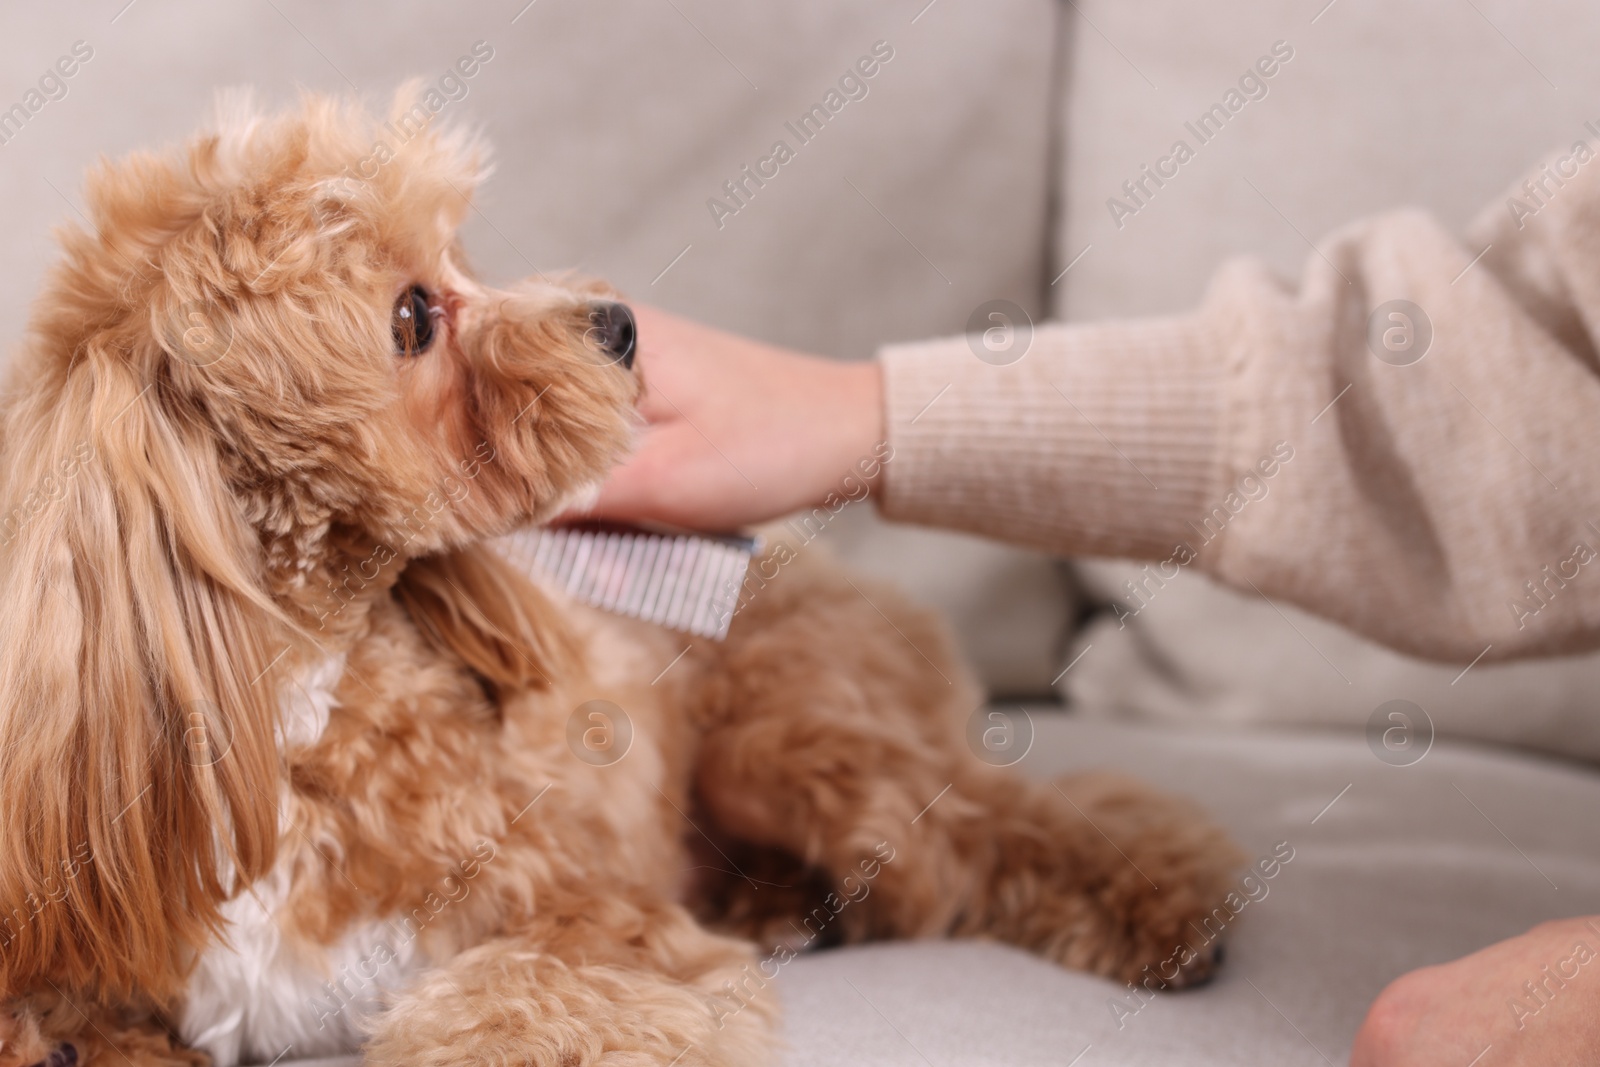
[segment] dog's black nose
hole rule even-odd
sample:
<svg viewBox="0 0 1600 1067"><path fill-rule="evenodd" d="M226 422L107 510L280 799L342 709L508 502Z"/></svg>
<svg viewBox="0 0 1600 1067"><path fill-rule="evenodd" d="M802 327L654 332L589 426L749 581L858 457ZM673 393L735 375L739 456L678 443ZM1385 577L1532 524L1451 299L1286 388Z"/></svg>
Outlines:
<svg viewBox="0 0 1600 1067"><path fill-rule="evenodd" d="M629 308L620 302L597 302L591 309L590 318L593 329L592 335L600 348L626 369L632 369L636 346L636 328L634 316Z"/></svg>

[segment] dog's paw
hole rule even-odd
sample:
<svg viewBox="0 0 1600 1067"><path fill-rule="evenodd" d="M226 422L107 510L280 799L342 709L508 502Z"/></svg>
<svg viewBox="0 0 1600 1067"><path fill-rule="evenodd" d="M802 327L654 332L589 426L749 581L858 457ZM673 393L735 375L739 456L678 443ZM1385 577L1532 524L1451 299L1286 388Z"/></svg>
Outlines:
<svg viewBox="0 0 1600 1067"><path fill-rule="evenodd" d="M1058 788L1109 847L1099 854L1105 869L1092 872L1089 907L1100 916L1099 929L1063 945L1063 962L1153 989L1190 989L1210 981L1224 961L1224 945L1244 910L1229 903L1244 898L1234 890L1246 857L1224 832L1188 804L1120 775L1097 773L1062 781Z"/></svg>
<svg viewBox="0 0 1600 1067"><path fill-rule="evenodd" d="M1162 988L1173 990L1187 989L1204 985L1212 981L1225 961L1227 943L1219 942L1176 961L1176 977L1163 980Z"/></svg>

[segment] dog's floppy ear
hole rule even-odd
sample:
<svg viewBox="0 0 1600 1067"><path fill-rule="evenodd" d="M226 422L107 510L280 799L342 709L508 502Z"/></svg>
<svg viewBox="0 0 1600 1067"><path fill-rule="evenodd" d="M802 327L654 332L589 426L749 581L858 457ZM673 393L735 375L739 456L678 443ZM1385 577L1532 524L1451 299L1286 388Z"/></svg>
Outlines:
<svg viewBox="0 0 1600 1067"><path fill-rule="evenodd" d="M73 354L35 352L5 418L0 526L0 825L0 996L47 978L98 995L167 996L177 989L196 949L218 928L219 903L271 866L276 845L279 777L274 684L261 676L282 645L282 618L252 572L250 532L235 511L203 423L175 396L158 351L136 352L92 332Z"/></svg>
<svg viewBox="0 0 1600 1067"><path fill-rule="evenodd" d="M422 631L436 647L455 654L499 692L550 687L552 678L569 670L579 654L574 637L559 624L558 614L548 600L522 573L487 546L479 545L410 561L395 587L395 594Z"/></svg>

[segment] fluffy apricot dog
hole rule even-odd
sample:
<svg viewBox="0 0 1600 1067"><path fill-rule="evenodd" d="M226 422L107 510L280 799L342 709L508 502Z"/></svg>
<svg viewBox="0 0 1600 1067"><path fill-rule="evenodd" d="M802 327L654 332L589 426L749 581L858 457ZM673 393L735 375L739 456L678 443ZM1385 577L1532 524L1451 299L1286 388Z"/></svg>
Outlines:
<svg viewBox="0 0 1600 1067"><path fill-rule="evenodd" d="M684 637L556 600L501 561L491 539L570 506L627 453L636 427L631 317L603 284L540 277L495 290L468 271L455 236L482 168L473 138L436 132L404 93L384 124L352 105L315 97L274 118L238 100L184 150L100 165L86 186L92 229L72 228L36 308L3 408L0 611L0 1065L247 1063L360 1051L374 1064L756 1064L771 1058L778 995L766 983L801 945L884 937L991 936L1065 964L1132 982L1171 958L1225 891L1237 854L1218 832L1181 805L1104 776L1033 786L977 760L962 735L979 698L937 621L808 559L794 564L742 610L722 645ZM1165 983L1188 984L1210 972L1212 952L1183 948Z"/></svg>

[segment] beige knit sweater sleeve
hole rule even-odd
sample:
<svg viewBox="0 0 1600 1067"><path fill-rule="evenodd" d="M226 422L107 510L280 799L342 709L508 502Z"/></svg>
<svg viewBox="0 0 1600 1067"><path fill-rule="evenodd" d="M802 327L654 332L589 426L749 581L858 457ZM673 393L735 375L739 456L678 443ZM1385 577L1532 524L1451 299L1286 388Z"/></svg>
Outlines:
<svg viewBox="0 0 1600 1067"><path fill-rule="evenodd" d="M1198 311L1177 318L1040 327L1022 359L1000 367L980 360L965 338L891 347L881 353L891 445L880 506L887 518L968 530L1063 554L1129 557L1155 561L1150 573L1170 576L1191 565L1272 603L1292 602L1407 652L1457 662L1600 648L1600 161L1563 154L1458 239L1422 212L1399 212L1356 224L1321 241L1296 289L1248 261L1223 268Z"/></svg>

